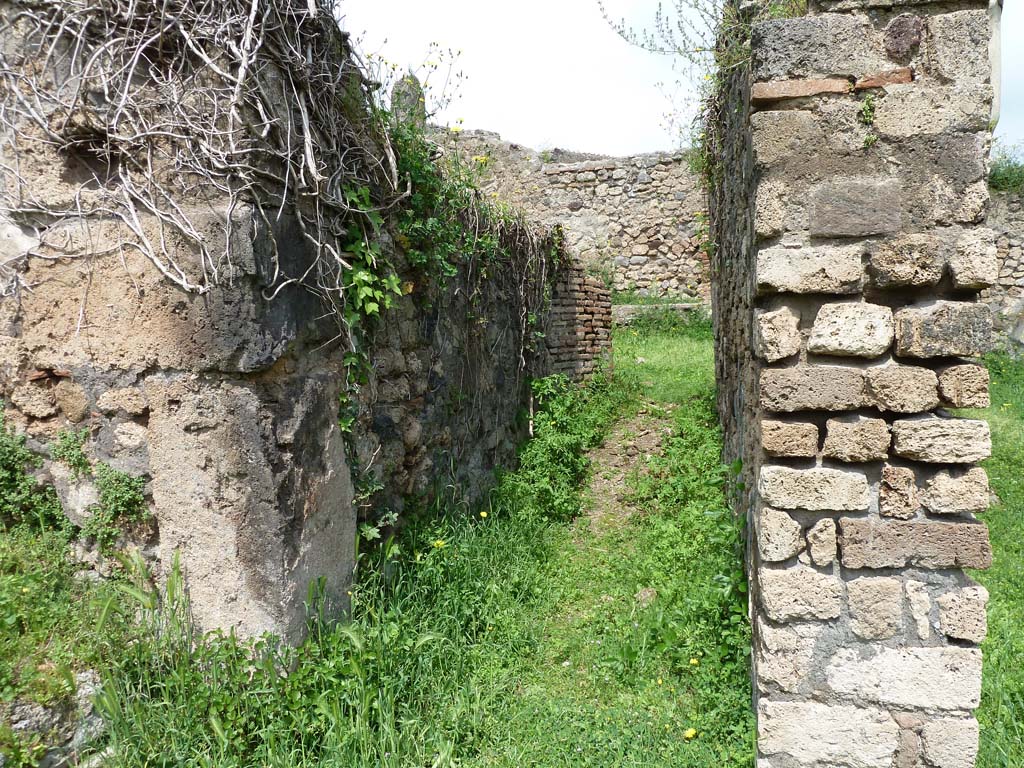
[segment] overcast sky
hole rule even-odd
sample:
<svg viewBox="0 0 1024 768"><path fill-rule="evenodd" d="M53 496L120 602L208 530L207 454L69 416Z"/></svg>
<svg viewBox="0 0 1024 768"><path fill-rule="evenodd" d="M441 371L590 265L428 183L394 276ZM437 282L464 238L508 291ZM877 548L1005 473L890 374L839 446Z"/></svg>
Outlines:
<svg viewBox="0 0 1024 768"><path fill-rule="evenodd" d="M453 124L462 119L466 128L494 130L507 139L538 149L558 147L580 151L620 155L672 148L676 140L665 124L664 115L672 110L668 94L678 80L670 58L648 53L625 43L604 21L595 0L514 0L510 2L483 2L475 0L341 0L344 27L361 39L363 51L382 56L402 69L444 60L430 51L431 42L460 52L459 68L468 74L461 88L461 97L436 119ZM1008 142L1024 142L1024 0L1007 0L1003 16L1003 111L998 133ZM610 15L641 27L652 19L658 0L606 0ZM688 106L683 97L676 102L684 111Z"/></svg>

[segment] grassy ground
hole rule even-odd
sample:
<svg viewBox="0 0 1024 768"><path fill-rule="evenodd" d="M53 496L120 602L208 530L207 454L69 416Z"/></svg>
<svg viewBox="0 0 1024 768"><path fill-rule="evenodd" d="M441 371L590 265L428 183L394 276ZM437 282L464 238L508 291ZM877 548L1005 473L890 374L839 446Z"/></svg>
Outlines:
<svg viewBox="0 0 1024 768"><path fill-rule="evenodd" d="M989 525L995 560L990 570L971 574L990 591L989 634L983 645L984 663L982 706L977 714L982 728L978 768L1001 768L1024 765L1024 601L1024 363L1004 356L994 356L988 361L992 377L992 407L980 415L988 418L993 432L993 456L986 464L992 488L1000 501L983 516Z"/></svg>

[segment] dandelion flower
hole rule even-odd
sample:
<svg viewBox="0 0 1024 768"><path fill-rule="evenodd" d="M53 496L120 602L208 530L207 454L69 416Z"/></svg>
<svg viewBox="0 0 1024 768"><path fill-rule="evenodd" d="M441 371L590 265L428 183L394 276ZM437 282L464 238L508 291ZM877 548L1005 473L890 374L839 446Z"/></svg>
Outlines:
<svg viewBox="0 0 1024 768"><path fill-rule="evenodd" d="M446 546L446 542L442 539L438 539L432 542L435 549L441 549Z"/></svg>
<svg viewBox="0 0 1024 768"><path fill-rule="evenodd" d="M688 663L692 666L696 666L699 664L699 660L696 658L691 658Z"/></svg>
<svg viewBox="0 0 1024 768"><path fill-rule="evenodd" d="M691 740L697 736L697 730L691 727L684 731L683 735L685 740Z"/></svg>
<svg viewBox="0 0 1024 768"><path fill-rule="evenodd" d="M657 684L660 685L664 684L663 683L662 677L657 679Z"/></svg>
<svg viewBox="0 0 1024 768"><path fill-rule="evenodd" d="M486 510L482 510L480 513L480 517L483 518L487 518L488 516L488 514Z"/></svg>

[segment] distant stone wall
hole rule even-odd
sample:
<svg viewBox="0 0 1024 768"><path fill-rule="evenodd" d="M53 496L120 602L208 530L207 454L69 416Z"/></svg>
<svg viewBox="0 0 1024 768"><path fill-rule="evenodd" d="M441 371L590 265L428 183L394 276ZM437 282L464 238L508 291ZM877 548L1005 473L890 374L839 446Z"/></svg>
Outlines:
<svg viewBox="0 0 1024 768"><path fill-rule="evenodd" d="M556 282L551 302L550 320L545 340L546 351L549 356L548 370L566 375L574 379L585 377L611 361L611 333L612 317L611 292L601 280L587 274L579 262L573 262Z"/></svg>
<svg viewBox="0 0 1024 768"><path fill-rule="evenodd" d="M753 27L751 71L733 75L722 113L723 184L713 194L712 222L719 241L714 286L720 403L729 460L742 458L746 485L741 512L749 516L752 539L749 562L759 768L858 766L862 768L971 768L977 753L979 729L972 712L979 705L987 593L962 571L991 564L987 526L976 518L990 503L986 472L975 465L992 450L986 422L952 417L947 409L988 405L988 374L977 358L988 348L993 319L978 293L998 280L995 235L983 226L988 202L986 168L991 100L988 4L980 0L951 6L908 0L819 0L807 17L760 22Z"/></svg>
<svg viewBox="0 0 1024 768"><path fill-rule="evenodd" d="M996 284L982 293L982 297L992 308L996 332L1012 349L1020 350L1024 343L1024 195L997 192L992 194L992 203L987 225L996 231L999 263L999 275Z"/></svg>
<svg viewBox="0 0 1024 768"><path fill-rule="evenodd" d="M617 158L561 152L539 152L503 140L496 134L480 131L468 131L443 137L443 143L481 171L483 189L525 210L533 219L549 225L563 225L569 245L592 271L610 277L615 289L654 296L681 295L708 300L710 293L710 277L707 256L701 248L705 206L698 182L682 154L656 154Z"/></svg>

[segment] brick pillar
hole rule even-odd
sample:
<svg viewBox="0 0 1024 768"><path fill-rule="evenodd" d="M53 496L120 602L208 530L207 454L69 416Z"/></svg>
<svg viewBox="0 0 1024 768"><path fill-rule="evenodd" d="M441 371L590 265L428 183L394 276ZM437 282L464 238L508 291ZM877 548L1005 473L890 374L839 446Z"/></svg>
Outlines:
<svg viewBox="0 0 1024 768"><path fill-rule="evenodd" d="M759 377L748 389L747 468L751 481L754 656L760 767L971 768L977 751L978 725L971 712L979 705L987 593L960 570L990 565L988 528L974 516L986 510L989 494L986 473L973 465L990 454L989 425L945 409L988 405L988 375L977 359L986 349L993 321L976 294L998 277L993 234L983 227L988 203L986 169L992 96L987 3L931 4L917 0L822 0L808 17L763 22L754 28L749 101L754 212L746 324Z"/></svg>

